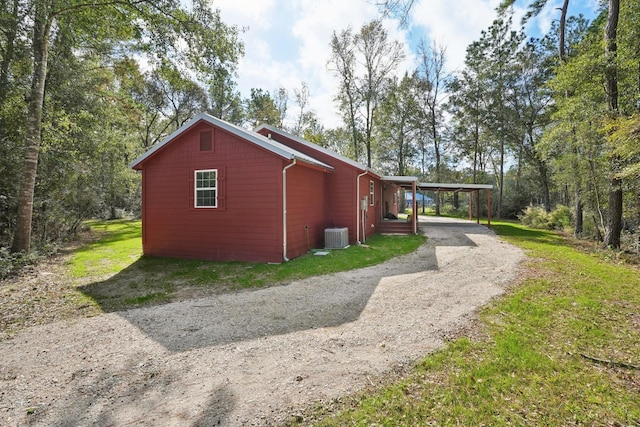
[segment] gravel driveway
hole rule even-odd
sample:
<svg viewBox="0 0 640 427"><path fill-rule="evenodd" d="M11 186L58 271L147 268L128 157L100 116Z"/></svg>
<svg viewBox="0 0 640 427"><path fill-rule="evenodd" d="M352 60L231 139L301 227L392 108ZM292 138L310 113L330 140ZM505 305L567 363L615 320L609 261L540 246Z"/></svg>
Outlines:
<svg viewBox="0 0 640 427"><path fill-rule="evenodd" d="M0 344L0 425L85 426L147 426L274 425L315 402L334 398L362 389L375 377L411 364L429 352L443 346L445 337L466 324L476 309L504 291L506 284L514 278L524 253L497 238L487 228L471 222L421 216L421 225L429 240L416 252L372 267L302 280L288 285L101 315L96 317L30 328Z"/></svg>

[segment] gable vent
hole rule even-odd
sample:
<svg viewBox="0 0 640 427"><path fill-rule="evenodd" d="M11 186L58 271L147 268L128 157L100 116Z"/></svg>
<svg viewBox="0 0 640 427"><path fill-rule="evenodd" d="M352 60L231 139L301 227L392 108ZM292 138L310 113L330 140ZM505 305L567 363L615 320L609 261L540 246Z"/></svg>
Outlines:
<svg viewBox="0 0 640 427"><path fill-rule="evenodd" d="M204 131L200 133L200 151L212 151L212 131Z"/></svg>

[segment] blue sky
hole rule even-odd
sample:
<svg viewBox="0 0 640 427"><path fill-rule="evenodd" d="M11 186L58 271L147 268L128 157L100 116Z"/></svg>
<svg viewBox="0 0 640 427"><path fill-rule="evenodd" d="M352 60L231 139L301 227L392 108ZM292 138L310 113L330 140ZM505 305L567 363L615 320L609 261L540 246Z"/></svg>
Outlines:
<svg viewBox="0 0 640 427"><path fill-rule="evenodd" d="M273 93L282 85L290 91L289 111L292 119L294 114L293 89L300 88L303 81L308 85L310 93L310 108L316 112L325 126L334 127L340 124L333 99L336 94L337 81L327 66L331 54L329 45L332 33L351 27L357 31L361 26L378 17L378 11L373 1L361 0L213 0L213 6L221 10L222 17L225 22L247 29L241 36L245 44L245 56L239 63L237 83L243 96L247 98L251 88L262 88ZM452 71L463 68L466 47L480 36L480 32L488 27L496 17L495 9L501 0L420 0L413 10L410 24L407 29L399 29L397 20L384 20L384 25L392 39L402 42L405 47L406 60L399 69L399 73L415 68L415 58L411 48L420 39L433 40L446 47L448 69ZM558 19L561 0L551 0L550 4L536 20L530 23L527 32L532 35L546 32L554 19ZM584 13L588 17L592 17L598 0L573 0L570 4L570 14ZM515 22L519 22L527 2L519 0L515 8Z"/></svg>

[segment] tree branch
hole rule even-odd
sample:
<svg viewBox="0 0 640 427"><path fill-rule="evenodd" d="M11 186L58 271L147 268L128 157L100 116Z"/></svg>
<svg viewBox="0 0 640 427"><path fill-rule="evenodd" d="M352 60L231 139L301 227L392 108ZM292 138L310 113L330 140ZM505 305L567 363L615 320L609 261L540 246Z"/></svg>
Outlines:
<svg viewBox="0 0 640 427"><path fill-rule="evenodd" d="M83 9L88 8L109 6L120 5L132 7L132 6L143 3L149 3L153 5L153 2L148 0L136 0L132 1L120 0L111 0L107 1L92 1L84 3L77 4L70 7L60 9L56 11L52 12L51 16L53 17L66 14L72 12Z"/></svg>
<svg viewBox="0 0 640 427"><path fill-rule="evenodd" d="M640 366L621 362L603 359L596 358L583 353L579 353L580 356L588 360L598 364L606 365L612 367L636 370L640 370Z"/></svg>

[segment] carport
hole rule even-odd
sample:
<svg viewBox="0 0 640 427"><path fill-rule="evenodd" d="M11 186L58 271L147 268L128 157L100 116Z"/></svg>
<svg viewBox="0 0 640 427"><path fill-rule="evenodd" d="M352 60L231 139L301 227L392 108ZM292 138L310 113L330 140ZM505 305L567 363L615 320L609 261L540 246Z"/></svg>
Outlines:
<svg viewBox="0 0 640 427"><path fill-rule="evenodd" d="M469 220L473 220L473 199L472 195L475 193L478 203L476 203L476 221L479 225L480 220L479 195L481 190L486 190L487 198L487 222L490 227L491 219L491 190L493 189L493 185L489 184L467 184L445 183L419 183L416 187L420 190L429 191L434 191L436 194L442 191L464 193L468 193L469 204L468 208L469 216Z"/></svg>
<svg viewBox="0 0 640 427"><path fill-rule="evenodd" d="M487 194L487 218L489 227L491 220L491 191L494 185L488 184L469 184L447 183L419 183L417 177L407 176L384 176L382 179L384 185L382 192L381 199L384 200L389 197L386 192L394 193L399 189L412 192L411 204L412 212L417 213L417 199L416 195L417 191L432 191L438 193L442 191L465 193L469 194L469 204L468 208L469 216L469 220L473 220L474 216L473 211L474 206L473 201L473 194L475 194L478 201L480 200L479 196L481 190L486 190ZM411 230L416 235L418 226L417 214L411 216ZM476 212L476 222L480 224L480 213L479 202L475 204Z"/></svg>

